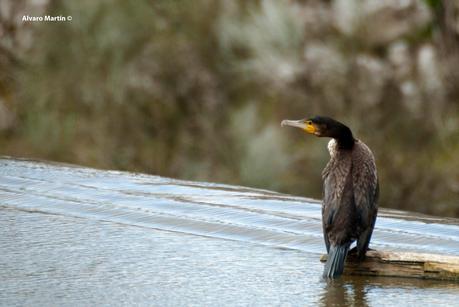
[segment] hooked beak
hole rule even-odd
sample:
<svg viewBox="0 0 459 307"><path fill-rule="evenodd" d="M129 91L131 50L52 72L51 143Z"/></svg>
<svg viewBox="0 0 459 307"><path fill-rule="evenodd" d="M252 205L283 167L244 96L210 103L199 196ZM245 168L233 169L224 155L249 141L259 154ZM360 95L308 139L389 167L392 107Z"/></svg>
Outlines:
<svg viewBox="0 0 459 307"><path fill-rule="evenodd" d="M299 128L307 132L308 133L317 135L318 131L315 126L314 124L308 124L303 120L283 120L281 123L281 127L288 126Z"/></svg>

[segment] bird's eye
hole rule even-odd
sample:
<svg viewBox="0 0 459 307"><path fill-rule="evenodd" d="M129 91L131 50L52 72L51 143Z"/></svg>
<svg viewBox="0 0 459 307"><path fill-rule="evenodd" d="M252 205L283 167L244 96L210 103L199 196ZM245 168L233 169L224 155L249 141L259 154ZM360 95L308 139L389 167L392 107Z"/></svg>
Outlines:
<svg viewBox="0 0 459 307"><path fill-rule="evenodd" d="M308 125L312 125L312 123L309 119L308 121L306 121L307 126Z"/></svg>

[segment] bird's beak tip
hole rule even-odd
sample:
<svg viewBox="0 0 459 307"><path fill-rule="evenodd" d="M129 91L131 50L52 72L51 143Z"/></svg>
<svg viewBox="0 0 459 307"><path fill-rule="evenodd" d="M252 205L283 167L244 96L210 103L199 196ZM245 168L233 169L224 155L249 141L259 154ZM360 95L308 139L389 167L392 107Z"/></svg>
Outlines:
<svg viewBox="0 0 459 307"><path fill-rule="evenodd" d="M300 120L290 120L284 119L286 120L282 120L281 125L281 127L289 126L299 128L304 129L304 123Z"/></svg>

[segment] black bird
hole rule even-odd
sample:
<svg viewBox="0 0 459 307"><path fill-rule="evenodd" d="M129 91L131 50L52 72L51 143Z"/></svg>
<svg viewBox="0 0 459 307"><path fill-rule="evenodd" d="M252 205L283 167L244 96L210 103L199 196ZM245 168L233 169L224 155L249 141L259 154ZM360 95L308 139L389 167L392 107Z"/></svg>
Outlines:
<svg viewBox="0 0 459 307"><path fill-rule="evenodd" d="M294 120L283 120L281 125L297 127L308 133L321 137L328 137L332 138L328 144L328 149L331 157L322 174L323 182L323 194L322 221L325 243L328 255L323 275L329 278L334 278L339 276L343 273L345 260L351 244L357 240L356 247L352 249L350 253L356 252L359 260L363 260L367 251L377 216L379 187L374 156L368 146L361 141L354 138L350 129L343 124L331 118L322 116L316 116L310 119Z"/></svg>

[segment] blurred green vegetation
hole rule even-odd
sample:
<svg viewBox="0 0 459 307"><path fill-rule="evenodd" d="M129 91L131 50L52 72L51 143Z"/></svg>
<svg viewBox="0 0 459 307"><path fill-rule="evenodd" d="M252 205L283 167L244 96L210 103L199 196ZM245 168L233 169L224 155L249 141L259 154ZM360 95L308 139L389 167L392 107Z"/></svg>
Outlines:
<svg viewBox="0 0 459 307"><path fill-rule="evenodd" d="M279 122L284 118L296 119L319 114L331 116L348 124L356 135L371 147L376 156L381 186L381 206L449 216L459 216L459 79L454 64L459 62L458 7L442 1L405 1L403 5L393 1L377 6L375 1L220 1L216 0L166 1L83 0L79 1L50 1L43 9L43 14L73 16L72 22L48 23L20 23L13 27L6 26L27 10L24 0L21 7L1 19L3 37L0 46L0 142L2 154L62 161L103 168L146 172L170 177L221 182L264 188L317 198L321 197L321 171L329 159L325 140L305 135L298 131L280 128Z"/></svg>

